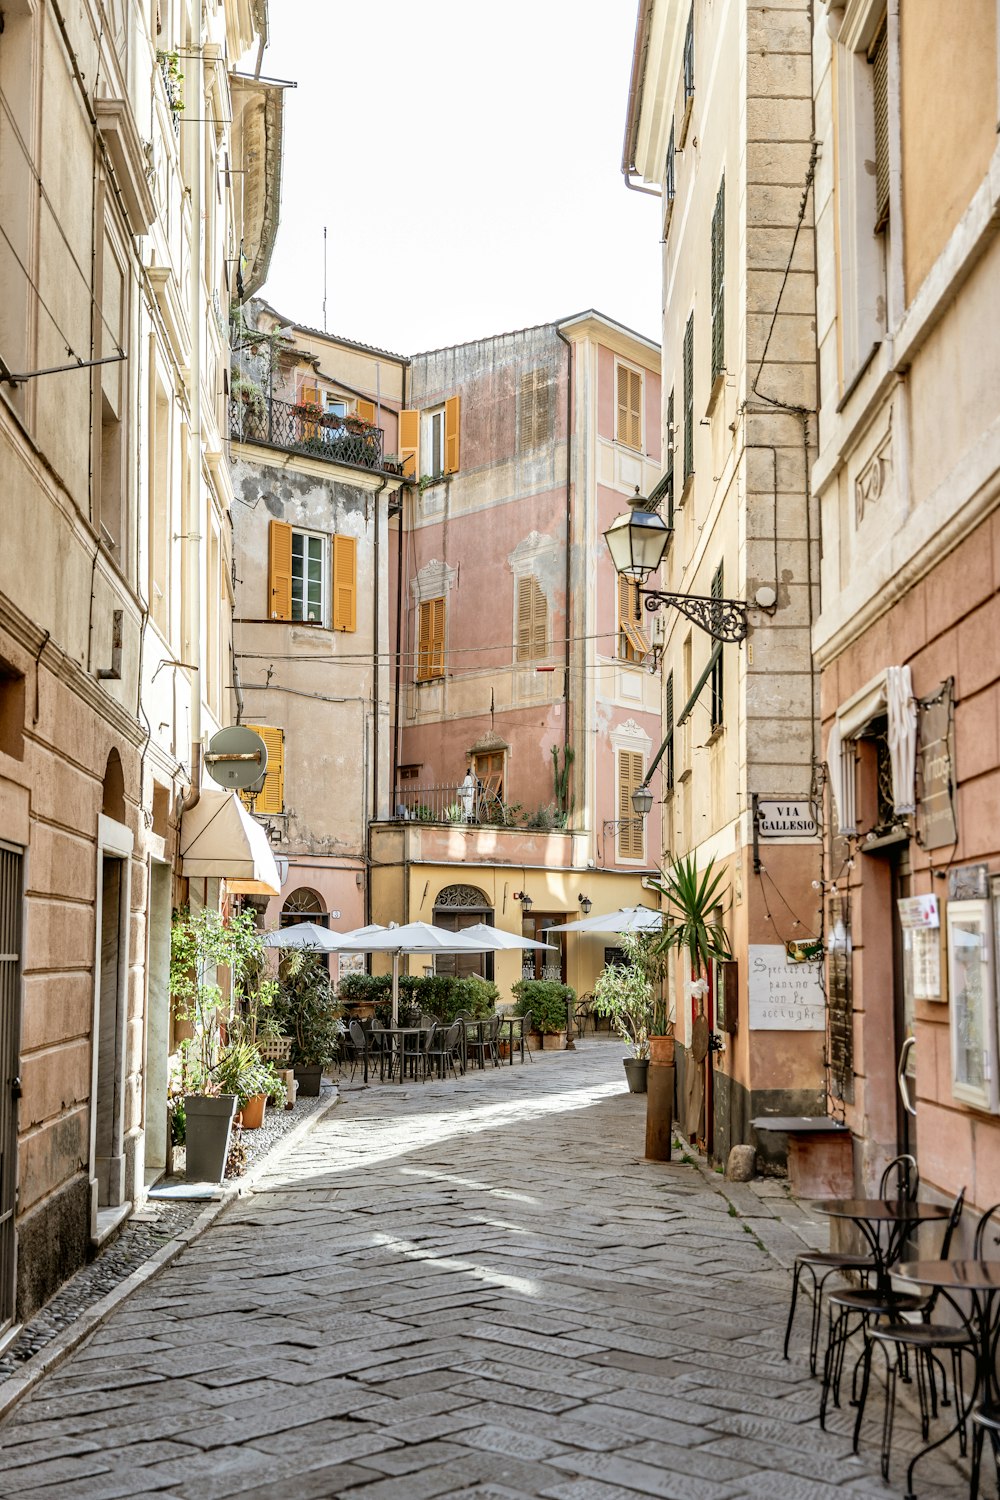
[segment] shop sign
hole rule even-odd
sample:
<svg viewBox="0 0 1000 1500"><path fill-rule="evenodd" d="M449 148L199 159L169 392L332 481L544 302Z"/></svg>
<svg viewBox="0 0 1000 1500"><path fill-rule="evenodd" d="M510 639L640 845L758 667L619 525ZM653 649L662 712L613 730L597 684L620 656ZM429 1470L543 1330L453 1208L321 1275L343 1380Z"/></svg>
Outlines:
<svg viewBox="0 0 1000 1500"><path fill-rule="evenodd" d="M751 1029L787 1031L823 1031L825 1027L825 998L821 980L820 965L790 961L784 946L779 944L751 944L749 950L749 975L748 984L749 1024Z"/></svg>
<svg viewBox="0 0 1000 1500"><path fill-rule="evenodd" d="M771 800L759 799L756 803L758 837L766 839L797 838L814 838L818 836L818 824L812 804L807 800Z"/></svg>
<svg viewBox="0 0 1000 1500"><path fill-rule="evenodd" d="M935 696L918 702L918 723L919 741L917 769L920 792L917 809L917 826L920 843L927 850L957 845L958 836L955 806L953 680L949 678Z"/></svg>
<svg viewBox="0 0 1000 1500"><path fill-rule="evenodd" d="M940 912L937 895L927 894L898 899L897 906L903 937L904 960L907 967L906 982L912 999L941 1001L940 930Z"/></svg>
<svg viewBox="0 0 1000 1500"><path fill-rule="evenodd" d="M940 916L937 896L933 894L915 896L899 899L897 904L901 926L906 929L940 928Z"/></svg>

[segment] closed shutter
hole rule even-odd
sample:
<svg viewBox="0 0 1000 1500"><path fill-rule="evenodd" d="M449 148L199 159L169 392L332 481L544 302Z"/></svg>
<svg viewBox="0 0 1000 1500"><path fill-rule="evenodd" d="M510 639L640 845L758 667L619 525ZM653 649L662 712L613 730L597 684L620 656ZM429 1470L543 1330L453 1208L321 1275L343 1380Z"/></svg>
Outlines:
<svg viewBox="0 0 1000 1500"><path fill-rule="evenodd" d="M666 745L664 767L666 790L673 790L675 777L674 740L674 675L672 670L668 675L665 692L664 716L665 726L665 741Z"/></svg>
<svg viewBox="0 0 1000 1500"><path fill-rule="evenodd" d="M724 721L724 692L723 657L720 642L713 653L711 673L711 727L713 731L721 727ZM712 577L710 592L712 600L722 600L724 596L723 564L720 563Z"/></svg>
<svg viewBox="0 0 1000 1500"><path fill-rule="evenodd" d="M517 661L541 660L547 653L548 613L547 599L534 574L518 579L517 596Z"/></svg>
<svg viewBox="0 0 1000 1500"><path fill-rule="evenodd" d="M674 449L675 437L675 420L674 391L672 388L667 403L666 441L667 445L666 458L666 473L667 487L666 491L667 509L666 521L669 528L674 529L675 515Z"/></svg>
<svg viewBox="0 0 1000 1500"><path fill-rule="evenodd" d="M269 530L269 594L267 616L273 620L291 620L292 614L292 528L289 524L271 519Z"/></svg>
<svg viewBox="0 0 1000 1500"><path fill-rule="evenodd" d="M694 423L693 419L694 401L694 319L693 311L686 324L683 345L684 424L684 465L683 478L685 484L694 471Z"/></svg>
<svg viewBox="0 0 1000 1500"><path fill-rule="evenodd" d="M267 749L267 768L263 785L254 802L248 794L242 794L244 800L258 814L282 813L284 809L284 733L282 729L270 726L252 724L245 726L258 734L264 742Z"/></svg>
<svg viewBox="0 0 1000 1500"><path fill-rule="evenodd" d="M551 379L545 369L522 372L520 383L519 438L519 451L524 453L548 443L552 436L553 393Z"/></svg>
<svg viewBox="0 0 1000 1500"><path fill-rule="evenodd" d="M868 54L872 69L875 151L875 184L876 200L875 233L881 231L888 222L890 206L888 78L888 46L887 25L884 21Z"/></svg>
<svg viewBox="0 0 1000 1500"><path fill-rule="evenodd" d="M631 799L632 793L641 785L644 772L643 752L620 750L618 764L618 841L617 858L622 859L642 859L644 852L644 836L643 819L636 814Z"/></svg>
<svg viewBox="0 0 1000 1500"><path fill-rule="evenodd" d="M333 603L333 630L356 631L356 557L357 543L354 537L335 534L332 539Z"/></svg>
<svg viewBox="0 0 1000 1500"><path fill-rule="evenodd" d="M445 406L445 474L453 474L459 472L460 460L460 397L456 395L447 399Z"/></svg>
<svg viewBox="0 0 1000 1500"><path fill-rule="evenodd" d="M725 369L724 330L725 276L725 178L723 178L718 191L712 222L711 243L712 374L712 384Z"/></svg>
<svg viewBox="0 0 1000 1500"><path fill-rule="evenodd" d="M321 403L321 392L317 384L303 382L300 387L299 398L299 403L304 406L319 407ZM318 436L320 430L318 422L314 420L300 419L302 441L308 441L314 439Z"/></svg>
<svg viewBox="0 0 1000 1500"><path fill-rule="evenodd" d="M642 439L641 405L642 401L642 374L619 363L617 370L617 437L619 442L636 449L641 449Z"/></svg>
<svg viewBox="0 0 1000 1500"><path fill-rule="evenodd" d="M419 411L409 409L399 412L399 454L405 476L409 478L417 478L417 463L419 443Z"/></svg>
<svg viewBox="0 0 1000 1500"><path fill-rule="evenodd" d="M641 661L650 649L650 643L643 627L640 598L637 583L619 574L618 579L618 602L619 658L631 661Z"/></svg>
<svg viewBox="0 0 1000 1500"><path fill-rule="evenodd" d="M419 609L417 681L423 681L444 677L445 598L440 597L421 602Z"/></svg>
<svg viewBox="0 0 1000 1500"><path fill-rule="evenodd" d="M358 399L356 403L356 414L359 419L374 425L376 418L376 409L374 403L368 400Z"/></svg>

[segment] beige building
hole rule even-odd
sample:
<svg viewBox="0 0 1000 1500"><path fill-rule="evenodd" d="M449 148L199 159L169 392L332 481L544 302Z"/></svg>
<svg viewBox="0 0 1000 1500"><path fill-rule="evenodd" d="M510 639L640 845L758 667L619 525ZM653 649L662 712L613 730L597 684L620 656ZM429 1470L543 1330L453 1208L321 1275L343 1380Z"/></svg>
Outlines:
<svg viewBox="0 0 1000 1500"><path fill-rule="evenodd" d="M281 894L269 903L268 926L277 926L281 916L307 916L345 931L367 922L368 823L388 815L390 804L392 665L390 630L390 516L398 514L403 475L397 435L406 362L402 357L292 324L262 302L246 303L233 352L229 477L234 489L233 534L237 557L235 651L238 716L261 732L270 751L267 778L251 806L267 830L284 874Z"/></svg>
<svg viewBox="0 0 1000 1500"><path fill-rule="evenodd" d="M662 666L665 726L664 860L693 853L702 869L712 858L727 871L726 923L736 961L723 999L716 974L704 1003L715 1046L696 1078L686 1052L680 1067L684 1122L721 1159L733 1143L749 1141L758 1114L809 1115L823 1111L823 1004L817 963L801 964L787 945L820 937L818 902L812 884L821 868L812 808L817 782L817 685L811 669L810 632L818 607L818 514L807 477L815 442L815 310L813 282L810 7L806 0L716 5L697 0L641 0L622 163L627 183L659 193L662 207L664 473L651 498L672 531L661 586L684 594L747 601L749 628L744 644L720 644L680 610L668 609ZM700 1001L685 994L678 975L678 1036L686 1041Z"/></svg>
<svg viewBox="0 0 1000 1500"><path fill-rule="evenodd" d="M0 1343L143 1197L147 1180L166 1160L169 912L183 894L177 834L183 797L199 779L195 742L227 719L231 625L230 482L223 449L228 307L243 242L243 278L255 285L264 274L273 231L280 106L262 84L230 85L231 66L267 31L263 0L65 8L16 0L4 7L0 83L5 108L0 127L0 282L0 436L6 545L0 558L0 1233ZM239 205L231 198L228 171L247 131ZM217 880L198 882L194 900L218 900Z"/></svg>
<svg viewBox="0 0 1000 1500"><path fill-rule="evenodd" d="M814 41L818 327L820 386L819 448L811 478L823 515L822 609L812 633L822 684L824 750L828 773L825 891L829 1002L830 1108L852 1129L856 1183L871 1190L886 1159L902 1148L916 1151L925 1188L949 1198L962 1186L980 1209L1000 1198L997 951L1000 934L1000 675L997 648L1000 353L995 336L1000 290L997 17L993 0L956 0L946 6L851 0L816 6ZM907 1086L909 1110L897 1085L897 1068Z"/></svg>

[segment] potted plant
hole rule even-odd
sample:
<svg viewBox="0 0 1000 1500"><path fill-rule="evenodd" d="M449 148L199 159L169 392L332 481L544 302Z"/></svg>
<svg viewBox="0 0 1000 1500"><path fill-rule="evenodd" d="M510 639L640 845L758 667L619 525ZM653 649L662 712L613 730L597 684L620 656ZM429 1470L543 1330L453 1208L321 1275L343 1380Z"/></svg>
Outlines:
<svg viewBox="0 0 1000 1500"><path fill-rule="evenodd" d="M219 969L228 969L232 992L238 992L252 966L258 962L263 944L252 912L234 914L225 922L217 910L205 909L195 913L185 908L174 912L171 932L170 985L176 1021L190 1030L180 1049L177 1084L183 1103L183 1125L186 1149L186 1175L189 1180L222 1181L225 1170L232 1124L238 1101L236 1091L225 1091L216 1072L222 1049L223 1028L229 1019L230 1007L219 981Z"/></svg>
<svg viewBox="0 0 1000 1500"><path fill-rule="evenodd" d="M576 1001L576 992L572 987L555 981L522 979L516 982L511 988L516 1001L514 1014L521 1015L531 1012L535 1030L542 1036L542 1045L545 1050L561 1050L565 1048L568 1025L568 1009Z"/></svg>
<svg viewBox="0 0 1000 1500"><path fill-rule="evenodd" d="M642 1093L646 1092L650 1031L654 1017L654 988L649 976L643 939L635 933L626 932L621 935L621 946L626 956L626 963L607 964L598 978L594 992L594 1009L599 1015L606 1016L617 1033L631 1047L631 1056L623 1060L630 1092Z"/></svg>
<svg viewBox="0 0 1000 1500"><path fill-rule="evenodd" d="M301 1097L319 1095L323 1070L335 1060L344 1029L340 1008L335 997L323 956L307 949L287 952L279 970L278 993L274 1006L274 1019L278 1029L292 1038L291 1061Z"/></svg>
<svg viewBox="0 0 1000 1500"><path fill-rule="evenodd" d="M651 946L655 953L684 952L687 956L693 981L707 979L711 963L732 958L727 932L717 915L727 890L725 870L716 870L714 860L710 860L703 872L699 874L695 857L689 854L669 867L653 885L663 898L666 905L664 926Z"/></svg>
<svg viewBox="0 0 1000 1500"><path fill-rule="evenodd" d="M222 1093L236 1093L238 1100L238 1119L243 1129L261 1128L268 1099L283 1100L287 1089L271 1065L261 1059L256 1047L246 1039L228 1042L221 1050L219 1060L215 1068L215 1077Z"/></svg>

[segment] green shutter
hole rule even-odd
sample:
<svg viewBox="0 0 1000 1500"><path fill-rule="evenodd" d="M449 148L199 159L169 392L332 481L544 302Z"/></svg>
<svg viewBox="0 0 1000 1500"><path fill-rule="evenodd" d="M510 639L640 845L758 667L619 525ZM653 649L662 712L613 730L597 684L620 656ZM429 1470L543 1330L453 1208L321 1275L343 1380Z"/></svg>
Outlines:
<svg viewBox="0 0 1000 1500"><path fill-rule="evenodd" d="M684 420L685 424L684 439L684 480L685 484L694 471L694 315L692 311L687 323L684 336L683 349Z"/></svg>
<svg viewBox="0 0 1000 1500"><path fill-rule="evenodd" d="M712 220L711 237L711 295L712 341L711 351L712 367L711 378L713 386L718 375L725 370L724 305L725 273L725 180L724 175L718 191Z"/></svg>

